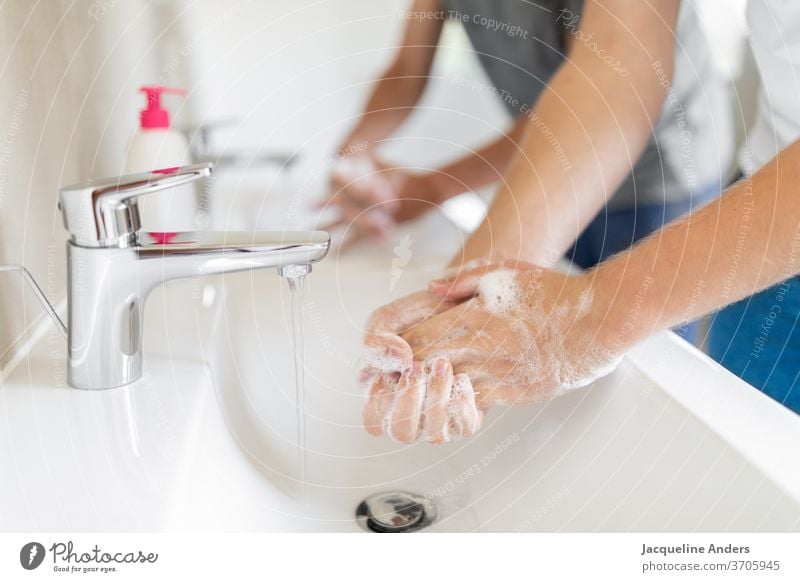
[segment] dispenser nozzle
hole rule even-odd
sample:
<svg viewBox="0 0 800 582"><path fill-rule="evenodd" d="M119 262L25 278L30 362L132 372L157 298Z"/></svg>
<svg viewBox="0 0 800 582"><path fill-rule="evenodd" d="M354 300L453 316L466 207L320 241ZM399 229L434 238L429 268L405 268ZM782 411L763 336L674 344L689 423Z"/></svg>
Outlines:
<svg viewBox="0 0 800 582"><path fill-rule="evenodd" d="M158 85L141 87L139 90L147 95L147 106L140 113L140 122L142 128L153 129L158 128L165 129L170 127L170 122L169 113L166 109L162 108L160 100L163 93L170 93L184 96L188 93L183 89L167 87Z"/></svg>

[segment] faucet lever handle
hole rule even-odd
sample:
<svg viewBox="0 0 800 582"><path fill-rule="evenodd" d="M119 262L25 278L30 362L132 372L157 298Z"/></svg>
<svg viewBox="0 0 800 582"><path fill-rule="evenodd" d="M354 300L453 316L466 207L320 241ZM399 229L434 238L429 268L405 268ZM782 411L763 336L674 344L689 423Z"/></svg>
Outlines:
<svg viewBox="0 0 800 582"><path fill-rule="evenodd" d="M62 213L65 226L70 233L74 244L87 247L124 246L131 242L141 225L137 200L140 196L183 185L202 178L211 177L213 164L205 163L157 170L149 172L96 180L61 188L59 196L59 207Z"/></svg>

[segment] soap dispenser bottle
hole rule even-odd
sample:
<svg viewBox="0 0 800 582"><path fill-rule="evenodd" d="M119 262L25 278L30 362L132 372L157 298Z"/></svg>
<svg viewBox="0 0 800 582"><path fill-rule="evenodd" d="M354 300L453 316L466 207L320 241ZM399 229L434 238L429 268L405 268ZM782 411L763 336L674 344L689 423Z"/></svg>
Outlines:
<svg viewBox="0 0 800 582"><path fill-rule="evenodd" d="M140 111L140 127L131 140L126 155L124 167L126 173L146 172L191 164L188 143L183 134L171 128L169 112L161 106L161 94L166 93L185 95L186 90L159 86L144 86L139 90L147 96L147 106ZM148 197L144 197L138 202L143 230L155 232L194 230L198 196L192 184L171 189L166 195Z"/></svg>

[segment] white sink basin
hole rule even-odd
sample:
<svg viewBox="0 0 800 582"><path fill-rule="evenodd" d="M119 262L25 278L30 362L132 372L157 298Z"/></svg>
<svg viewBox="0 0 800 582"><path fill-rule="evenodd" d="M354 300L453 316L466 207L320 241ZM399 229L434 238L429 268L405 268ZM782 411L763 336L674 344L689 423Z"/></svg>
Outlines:
<svg viewBox="0 0 800 582"><path fill-rule="evenodd" d="M153 295L145 311L145 377L131 388L91 393L55 386L60 355L49 352L64 342L44 340L0 387L0 529L6 531L245 530L272 531L359 531L353 515L357 502L375 492L401 489L429 496L440 512L432 531L796 531L800 529L800 468L793 462L800 437L800 418L741 382L668 333L640 345L612 375L583 390L541 406L493 410L477 437L440 447L423 444L404 446L369 436L359 424L363 396L353 377L363 323L371 310L390 299L421 287L441 265L441 260L415 261L393 273L391 254L375 251L325 259L309 278L306 323L309 488L304 504L298 500L294 383L287 284L273 273L262 272L171 284Z"/></svg>

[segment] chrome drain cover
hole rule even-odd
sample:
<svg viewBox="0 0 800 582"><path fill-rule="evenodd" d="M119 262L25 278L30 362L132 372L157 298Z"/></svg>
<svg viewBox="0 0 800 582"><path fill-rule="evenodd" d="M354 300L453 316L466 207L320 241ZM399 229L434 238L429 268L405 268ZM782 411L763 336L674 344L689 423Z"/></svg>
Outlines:
<svg viewBox="0 0 800 582"><path fill-rule="evenodd" d="M417 531L431 525L436 520L436 509L434 504L423 496L403 491L393 491L374 494L362 501L356 509L356 517L359 524L364 530L374 533L407 533Z"/></svg>

